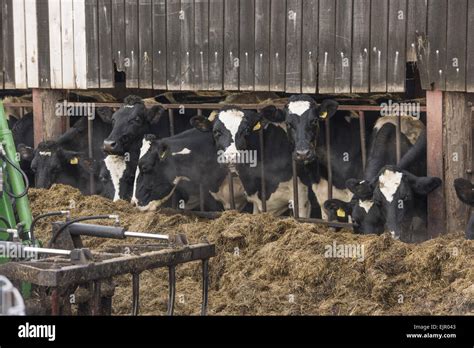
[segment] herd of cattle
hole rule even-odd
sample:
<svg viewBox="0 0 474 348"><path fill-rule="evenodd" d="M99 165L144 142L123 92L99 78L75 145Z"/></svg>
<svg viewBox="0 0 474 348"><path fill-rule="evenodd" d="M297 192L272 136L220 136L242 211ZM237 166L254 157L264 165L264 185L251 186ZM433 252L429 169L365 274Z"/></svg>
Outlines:
<svg viewBox="0 0 474 348"><path fill-rule="evenodd" d="M124 100L124 105L116 111L107 107L97 108L93 122L93 159L88 158L87 117L80 118L58 139L41 143L33 150L33 116L29 113L11 125L22 167L36 187L48 188L54 183L67 184L78 188L85 194L89 193L89 179L94 176L96 193L114 200L128 200L143 210L170 205L170 196L175 195L181 209L199 209L201 199L200 188L204 191L204 205L206 210L213 211L235 209L257 213L263 210L262 197L266 196L266 210L277 215L283 214L294 208L293 175L298 183L298 217L313 217L354 223L355 233L377 233L390 232L394 238L409 242L427 240L426 215L427 195L442 184L439 178L426 176L426 133L424 124L418 119L408 115L376 117L367 129L367 161L363 170L359 116L349 111L338 111L338 102L326 99L319 104L308 95L296 95L289 98L284 110L268 105L259 110L244 110L228 104L217 111L196 116L196 110L187 110L173 119L174 136L170 134L170 119L160 103L148 107L140 97L130 96ZM468 180L459 179L454 183L459 199L470 206L474 206L474 187ZM326 136L331 142L332 196L329 200ZM397 166L396 139L397 117L400 117L400 139L401 159ZM474 214L470 219L466 233L467 239L474 239ZM229 179L233 184L234 206L230 202ZM265 168L264 189L262 193L262 162ZM326 122L331 117L330 131L326 133ZM296 170L292 165L295 158Z"/></svg>

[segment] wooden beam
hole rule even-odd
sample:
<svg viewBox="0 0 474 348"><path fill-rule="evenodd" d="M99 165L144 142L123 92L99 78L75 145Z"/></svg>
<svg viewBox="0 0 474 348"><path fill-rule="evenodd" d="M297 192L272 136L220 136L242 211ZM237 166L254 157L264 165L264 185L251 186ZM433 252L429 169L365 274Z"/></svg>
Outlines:
<svg viewBox="0 0 474 348"><path fill-rule="evenodd" d="M63 92L57 90L33 89L32 95L33 101L34 129L34 144L35 149L39 143L46 140L54 140L64 132L65 128L65 117L56 117L56 104L63 99Z"/></svg>
<svg viewBox="0 0 474 348"><path fill-rule="evenodd" d="M444 180L444 171L443 158L444 152L442 151L443 147L443 119L442 115L443 109L443 95L441 91L427 91L426 97L427 109L427 175L438 177L443 181L442 187L437 189L428 195L428 231L431 238L435 237L446 232L446 202L443 194L445 185Z"/></svg>
<svg viewBox="0 0 474 348"><path fill-rule="evenodd" d="M469 218L469 207L457 198L453 185L455 179L460 177L470 179L468 175L472 167L472 156L471 152L472 144L472 129L471 117L471 107L469 104L469 95L465 93L445 92L443 96L444 136L444 141L443 152L445 153L444 160L445 176L444 181L446 209L446 220L448 233L455 232L464 232Z"/></svg>

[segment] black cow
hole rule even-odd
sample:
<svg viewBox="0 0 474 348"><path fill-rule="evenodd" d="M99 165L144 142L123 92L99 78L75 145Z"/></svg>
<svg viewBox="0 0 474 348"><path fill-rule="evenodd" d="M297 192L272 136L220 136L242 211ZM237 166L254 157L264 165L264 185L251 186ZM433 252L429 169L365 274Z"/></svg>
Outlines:
<svg viewBox="0 0 474 348"><path fill-rule="evenodd" d="M464 203L474 208L474 186L471 182L463 178L459 178L454 180L454 187L458 198ZM467 226L465 234L466 235L466 239L470 240L474 240L474 213L472 213Z"/></svg>
<svg viewBox="0 0 474 348"><path fill-rule="evenodd" d="M218 153L218 161L237 173L241 180L249 202L253 203L255 212L262 212L261 174L262 154L264 159L266 197L267 211L276 214L282 214L290 208L293 200L293 193L292 152L291 147L284 124L273 122L272 118L267 118L268 110L273 111L274 107L266 108L260 113L250 110L242 110L235 106L226 106L218 114L214 123L203 117L195 117L192 121L196 128L204 132L212 132ZM303 165L297 167L299 203L299 216L308 217L310 213L309 190L309 179ZM260 147L258 131L263 127L264 151Z"/></svg>
<svg viewBox="0 0 474 348"><path fill-rule="evenodd" d="M170 197L174 191L177 195L179 208L191 209L199 208L199 184L203 186L205 210L217 211L224 209L230 209L230 204L228 192L227 169L217 164L217 156L213 140L212 133L201 132L195 129L190 129L178 135L158 140L155 136L147 136L144 141L144 148L146 148L139 162L139 173L133 202L145 209L152 209ZM236 209L241 209L245 204L244 191L238 186L238 181L234 179L234 190Z"/></svg>
<svg viewBox="0 0 474 348"><path fill-rule="evenodd" d="M110 131L111 126L100 116L111 112L103 108L96 115L92 123L93 127L93 136L92 141L93 159L88 158L87 125L87 118L83 117L76 122L72 127L55 141L47 141L40 143L34 152L34 156L31 164L31 168L35 173L36 188L48 188L54 183L61 183L70 185L78 188L85 193L89 193L88 186L90 174L94 174L96 178L96 193L100 193L102 190L98 176L100 168L100 164L104 156L101 148L103 140Z"/></svg>

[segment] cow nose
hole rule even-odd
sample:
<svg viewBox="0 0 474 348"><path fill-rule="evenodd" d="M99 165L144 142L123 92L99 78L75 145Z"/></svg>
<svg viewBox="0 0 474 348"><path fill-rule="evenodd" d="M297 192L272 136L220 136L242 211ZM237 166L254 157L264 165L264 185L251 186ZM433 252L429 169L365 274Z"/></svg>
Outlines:
<svg viewBox="0 0 474 348"><path fill-rule="evenodd" d="M116 146L116 142L114 141L104 140L103 145L104 150L107 152L113 151Z"/></svg>
<svg viewBox="0 0 474 348"><path fill-rule="evenodd" d="M307 149L305 150L296 150L296 158L299 159L305 159L309 157L309 155L310 151Z"/></svg>

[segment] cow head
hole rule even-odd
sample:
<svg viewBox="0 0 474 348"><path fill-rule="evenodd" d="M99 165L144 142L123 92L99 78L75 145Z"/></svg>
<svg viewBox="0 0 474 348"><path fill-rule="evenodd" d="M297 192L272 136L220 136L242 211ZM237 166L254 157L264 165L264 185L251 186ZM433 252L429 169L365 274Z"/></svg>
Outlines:
<svg viewBox="0 0 474 348"><path fill-rule="evenodd" d="M381 169L378 176L373 195L374 202L379 205L383 213L386 223L386 227L391 233L394 238L399 239L402 234L410 231L415 211L415 201L417 197L425 196L440 186L442 182L441 179L434 177L418 177L406 171L398 169L394 166L386 166Z"/></svg>
<svg viewBox="0 0 474 348"><path fill-rule="evenodd" d="M105 152L115 155L123 155L130 150L131 146L136 142L140 142L144 135L149 131L151 126L157 124L164 112L164 109L158 105L153 106L151 109L147 109L142 99L136 96L129 96L124 101L125 104L111 116L111 120L113 128L109 136L104 140L103 147Z"/></svg>
<svg viewBox="0 0 474 348"><path fill-rule="evenodd" d="M37 149L34 152L34 156L31 164L31 168L35 174L35 183L37 188L50 188L52 184L56 182L61 173L70 169L73 169L79 165L79 159L83 154L79 152L66 150L62 148L62 146L56 142L52 141L46 141L39 144Z"/></svg>
<svg viewBox="0 0 474 348"><path fill-rule="evenodd" d="M201 116L196 116L191 119L191 124L197 129L203 132L212 132L215 143L216 150L221 157L226 159L226 163L235 163L240 151L247 149L248 143L248 137L252 131L256 131L262 127L260 123L263 115L251 110L243 110L234 106L227 106L218 112L215 120L211 121Z"/></svg>
<svg viewBox="0 0 474 348"><path fill-rule="evenodd" d="M307 95L293 95L289 100L284 110L279 110L274 107L269 107L262 110L266 118L276 122L286 121L289 136L294 148L296 161L309 162L316 160L316 150L318 143L318 138L320 130L320 126L319 122L326 120L333 116L337 110L338 102L331 100L324 100L319 106L314 99Z"/></svg>

